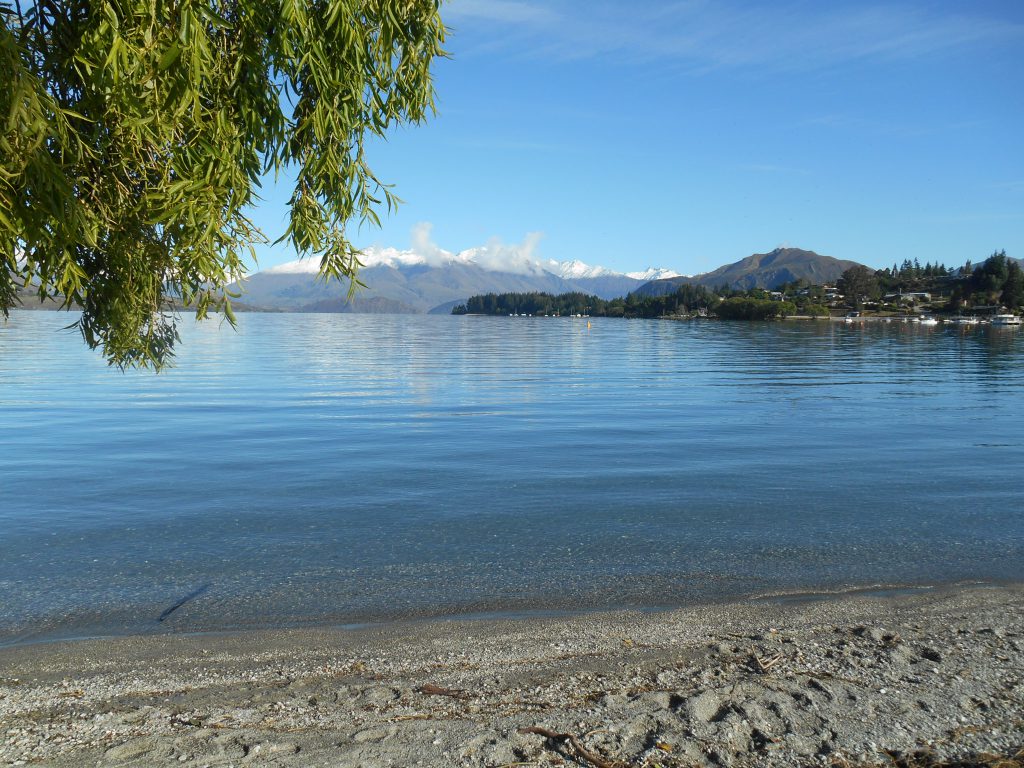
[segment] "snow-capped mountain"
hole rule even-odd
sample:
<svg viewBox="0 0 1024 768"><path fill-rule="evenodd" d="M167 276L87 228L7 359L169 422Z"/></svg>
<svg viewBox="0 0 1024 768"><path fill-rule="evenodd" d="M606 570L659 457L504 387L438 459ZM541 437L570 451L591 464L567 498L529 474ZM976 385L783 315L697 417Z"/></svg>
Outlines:
<svg viewBox="0 0 1024 768"><path fill-rule="evenodd" d="M364 267L387 266L397 268L426 264L426 259L411 250L400 250L393 248L382 248L380 249L369 249L360 256L360 260ZM314 258L304 258L284 263L264 270L261 274L318 274L320 265L319 260Z"/></svg>
<svg viewBox="0 0 1024 768"><path fill-rule="evenodd" d="M628 277L646 282L653 280L665 279L677 277L688 277L670 269L650 267L646 270L637 272L629 272L624 274Z"/></svg>
<svg viewBox="0 0 1024 768"><path fill-rule="evenodd" d="M602 266L591 266L579 260L563 261L547 260L543 265L546 270L565 279L571 280L613 276L623 276Z"/></svg>
<svg viewBox="0 0 1024 768"><path fill-rule="evenodd" d="M371 311L410 312L443 311L475 294L488 293L543 291L553 293L578 291L608 298L624 296L651 278L623 274L601 266L591 266L579 260L566 261L540 260L533 256L538 237L530 236L521 244L508 245L495 240L485 245L451 253L430 242L427 228L413 233L413 247L405 250L388 247L369 247L360 252L359 281L366 285L349 301L344 287L315 280L320 265L318 259L300 259L272 267L251 276L245 281L243 302L259 308L299 311ZM666 269L652 268L634 275L674 275L679 274Z"/></svg>
<svg viewBox="0 0 1024 768"><path fill-rule="evenodd" d="M412 249L401 250L394 248L368 248L361 252L359 259L364 269L383 266L397 269L419 266L443 266L447 264L474 264L490 271L530 274L550 273L566 280L573 280L609 277L625 277L645 282L650 280L681 276L677 271L653 267L641 272L620 273L602 266L591 266L579 260L563 261L549 260L541 261L513 252L516 247L483 246L464 250L456 253L441 251L425 255ZM319 270L319 261L315 259L299 259L265 269L262 274L317 274Z"/></svg>

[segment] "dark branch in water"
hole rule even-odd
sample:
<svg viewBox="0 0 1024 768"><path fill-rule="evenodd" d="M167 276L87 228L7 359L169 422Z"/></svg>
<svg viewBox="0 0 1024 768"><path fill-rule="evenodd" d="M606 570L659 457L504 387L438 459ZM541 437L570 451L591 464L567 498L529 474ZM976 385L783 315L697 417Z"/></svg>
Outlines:
<svg viewBox="0 0 1024 768"><path fill-rule="evenodd" d="M162 612L157 619L158 623L162 622L178 609L190 601L202 595L211 587L212 583L207 583L202 585L190 593L186 595Z"/></svg>

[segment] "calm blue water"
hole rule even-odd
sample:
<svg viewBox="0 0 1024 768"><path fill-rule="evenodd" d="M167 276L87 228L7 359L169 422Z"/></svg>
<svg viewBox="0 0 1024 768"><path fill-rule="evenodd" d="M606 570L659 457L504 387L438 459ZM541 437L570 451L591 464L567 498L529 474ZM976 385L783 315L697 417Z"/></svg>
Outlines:
<svg viewBox="0 0 1024 768"><path fill-rule="evenodd" d="M0 332L0 643L97 633L180 631L374 620L478 612L672 605L785 590L980 580L1019 580L1024 573L1024 333L1018 330L920 328L902 325L676 323L660 321L583 320L332 315L244 315L239 330L185 319L177 368L161 375L110 370L69 331L67 314L16 312ZM204 586L204 590L158 623L160 613Z"/></svg>

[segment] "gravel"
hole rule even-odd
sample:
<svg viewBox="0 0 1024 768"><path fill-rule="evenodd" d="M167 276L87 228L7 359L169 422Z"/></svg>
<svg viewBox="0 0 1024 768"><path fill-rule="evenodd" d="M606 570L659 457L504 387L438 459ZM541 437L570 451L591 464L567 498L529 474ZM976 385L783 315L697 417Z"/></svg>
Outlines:
<svg viewBox="0 0 1024 768"><path fill-rule="evenodd" d="M597 765L578 754L571 741L518 732L520 728L539 727L575 736L589 754L613 766L836 766L891 762L892 754L925 750L937 760L987 753L1013 755L1024 743L1024 586L962 587L886 596L863 593L711 605L660 613L604 613L565 618L418 622L355 630L333 629L132 637L12 647L0 650L0 765L109 766L424 766Z"/></svg>

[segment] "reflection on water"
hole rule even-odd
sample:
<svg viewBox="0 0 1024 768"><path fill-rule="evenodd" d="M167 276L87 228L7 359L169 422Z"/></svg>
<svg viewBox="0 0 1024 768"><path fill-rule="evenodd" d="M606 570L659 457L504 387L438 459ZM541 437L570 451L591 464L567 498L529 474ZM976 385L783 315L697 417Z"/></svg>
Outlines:
<svg viewBox="0 0 1024 768"><path fill-rule="evenodd" d="M237 333L214 322L185 327L177 368L161 375L113 372L66 331L66 314L17 312L0 330L0 590L0 641L90 632L173 631L493 611L668 605L732 596L862 585L1019 578L1024 562L1024 491L1017 472L1024 453L1024 335L1017 329L931 328L895 324L674 322L572 319L330 315L245 315ZM209 583L159 623L157 616Z"/></svg>

